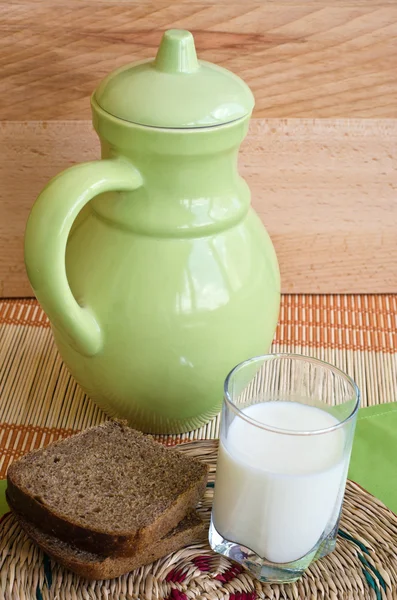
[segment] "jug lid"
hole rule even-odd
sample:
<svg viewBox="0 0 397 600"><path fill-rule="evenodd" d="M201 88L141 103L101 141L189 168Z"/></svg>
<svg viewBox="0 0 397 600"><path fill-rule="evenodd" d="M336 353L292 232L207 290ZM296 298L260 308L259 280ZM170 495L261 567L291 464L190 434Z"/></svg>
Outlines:
<svg viewBox="0 0 397 600"><path fill-rule="evenodd" d="M254 105L254 97L248 86L237 75L217 65L197 59L193 35L188 31L172 29L164 33L155 59L127 65L115 71L105 78L96 90L94 97L98 105L109 114L126 121L147 126L166 128L193 128L206 127L229 123L251 113Z"/></svg>

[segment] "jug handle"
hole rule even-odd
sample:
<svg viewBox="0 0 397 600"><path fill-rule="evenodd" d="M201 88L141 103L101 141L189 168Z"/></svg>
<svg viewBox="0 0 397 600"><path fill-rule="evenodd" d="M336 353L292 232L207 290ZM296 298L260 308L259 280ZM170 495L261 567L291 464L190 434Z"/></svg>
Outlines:
<svg viewBox="0 0 397 600"><path fill-rule="evenodd" d="M70 288L66 274L65 255L67 241L71 227L80 210L96 195L110 191L132 191L142 186L142 178L139 172L125 159L116 158L100 160L73 166L53 178L41 192L32 209L27 223L25 235L25 263L29 279L36 296L55 329L62 333L76 350L86 356L93 356L101 351L103 344L103 338L100 326L89 307L80 305L76 300Z"/></svg>

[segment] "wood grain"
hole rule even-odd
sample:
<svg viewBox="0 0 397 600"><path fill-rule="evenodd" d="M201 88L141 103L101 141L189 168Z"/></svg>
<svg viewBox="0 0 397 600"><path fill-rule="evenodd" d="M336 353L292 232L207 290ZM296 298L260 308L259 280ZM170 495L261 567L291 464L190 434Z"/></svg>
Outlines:
<svg viewBox="0 0 397 600"><path fill-rule="evenodd" d="M21 0L14 2L0 0L0 120L90 119L88 98L100 80L117 66L154 55L162 32L171 26L193 30L201 58L219 63L241 75L253 89L256 99L255 117L397 117L397 6L395 0L303 0L299 1L231 0L159 1L135 0L73 0L54 4L53 0Z"/></svg>
<svg viewBox="0 0 397 600"><path fill-rule="evenodd" d="M89 96L100 80L117 66L154 55L163 30L174 26L193 30L201 58L217 62L241 75L254 90L256 99L255 120L242 153L241 168L253 191L253 203L274 239L282 268L284 292L397 292L396 182L397 121L380 119L397 118L397 5L395 0L79 0L54 4L53 0L0 0L0 140L3 151L0 169L0 296L31 295L23 267L22 238L28 211L40 189L50 177L71 164L99 156L98 143L90 127Z"/></svg>
<svg viewBox="0 0 397 600"><path fill-rule="evenodd" d="M338 293L397 292L397 161L397 120L311 120L255 119L252 123L249 135L242 149L240 167L251 188L253 204L274 240L281 267L284 292ZM7 148L0 165L0 296L28 296L32 293L25 275L23 261L23 233L29 210L36 196L51 176L74 163L99 157L99 144L89 121L55 121L51 122L20 122L0 123L0 147Z"/></svg>

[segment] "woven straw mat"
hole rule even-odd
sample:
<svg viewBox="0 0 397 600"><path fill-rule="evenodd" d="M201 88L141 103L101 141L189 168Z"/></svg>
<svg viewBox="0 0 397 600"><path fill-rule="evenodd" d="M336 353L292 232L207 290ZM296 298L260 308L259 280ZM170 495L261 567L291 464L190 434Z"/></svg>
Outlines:
<svg viewBox="0 0 397 600"><path fill-rule="evenodd" d="M25 536L11 515L7 515L0 526L2 530L0 549L1 580L0 597L5 600L24 598L63 600L114 599L208 600L227 599L232 600L277 599L326 600L396 599L397 577L397 556L394 544L397 538L397 517L381 503L354 483L348 482L337 547L332 554L314 563L299 582L287 585L273 585L260 583L238 565L212 552L206 544L191 546L122 577L108 581L88 582L65 570L47 557ZM202 516L209 522L215 475L218 442L214 440L202 440L179 446L180 450L204 460L211 466L209 484L200 509Z"/></svg>
<svg viewBox="0 0 397 600"><path fill-rule="evenodd" d="M396 518L379 502L356 485L349 483L337 552L315 564L299 583L285 587L261 585L224 558L210 554L207 547L192 547L112 582L84 583L48 560L22 533L9 514L0 525L0 600L27 600L156 599L178 600L197 599L252 600L256 598L330 600L397 599L396 527ZM24 453L103 421L107 418L82 392L66 370L56 351L47 319L35 300L0 300L0 479L4 478L9 464ZM394 401L397 397L397 295L391 295L298 295L285 295L282 300L280 321L272 348L272 352L295 352L317 357L336 365L354 378L362 393L362 407ZM218 437L219 421L217 417L205 426L188 434L156 437L162 442L173 445L192 440L214 439ZM192 450L214 463L214 442L196 442ZM207 516L211 492L209 487L203 508Z"/></svg>

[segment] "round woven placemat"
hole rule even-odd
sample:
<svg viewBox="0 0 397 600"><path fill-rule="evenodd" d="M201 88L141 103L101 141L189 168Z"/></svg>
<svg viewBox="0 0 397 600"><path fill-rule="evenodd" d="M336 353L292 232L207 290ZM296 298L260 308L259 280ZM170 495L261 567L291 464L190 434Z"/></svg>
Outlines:
<svg viewBox="0 0 397 600"><path fill-rule="evenodd" d="M238 565L212 552L207 545L192 546L120 578L108 581L87 582L65 570L48 558L26 537L10 514L6 515L0 525L0 600L161 600L253 600L257 598L273 600L366 600L397 600L397 517L380 502L354 483L348 481L337 548L332 554L313 564L303 578L298 583L287 585L272 585L260 583ZM210 465L209 484L200 511L203 517L209 521L216 467L218 441L203 440L179 446L179 450L198 457Z"/></svg>

